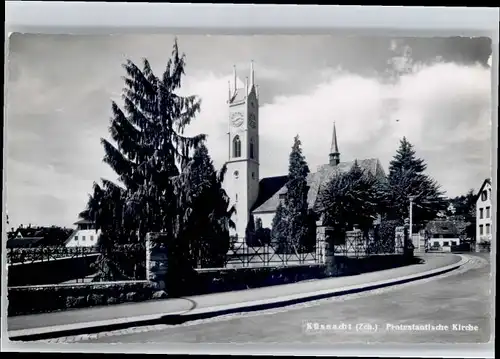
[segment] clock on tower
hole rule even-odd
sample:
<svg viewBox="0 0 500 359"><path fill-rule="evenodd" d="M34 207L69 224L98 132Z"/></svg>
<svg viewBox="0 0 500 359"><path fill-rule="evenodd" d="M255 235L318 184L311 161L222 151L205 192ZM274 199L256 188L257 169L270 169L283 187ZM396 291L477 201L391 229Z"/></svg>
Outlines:
<svg viewBox="0 0 500 359"><path fill-rule="evenodd" d="M233 126L235 127L239 127L243 124L244 120L243 113L239 112L235 112L231 114L231 121Z"/></svg>
<svg viewBox="0 0 500 359"><path fill-rule="evenodd" d="M252 112L249 116L249 126L253 129L255 129L257 124L256 121L255 116Z"/></svg>

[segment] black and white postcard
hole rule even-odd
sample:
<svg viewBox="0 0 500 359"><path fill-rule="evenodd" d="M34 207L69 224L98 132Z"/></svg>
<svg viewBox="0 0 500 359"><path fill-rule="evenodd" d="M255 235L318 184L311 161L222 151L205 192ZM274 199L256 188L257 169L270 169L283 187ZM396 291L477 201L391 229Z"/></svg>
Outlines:
<svg viewBox="0 0 500 359"><path fill-rule="evenodd" d="M5 244L8 338L14 344L133 344L137 347L152 344L324 344L484 344L493 341L493 302L491 277L496 223L493 135L496 131L492 102L493 40L486 36L399 36L333 31L327 34L252 35L163 33L69 34L11 33L8 44L5 137Z"/></svg>

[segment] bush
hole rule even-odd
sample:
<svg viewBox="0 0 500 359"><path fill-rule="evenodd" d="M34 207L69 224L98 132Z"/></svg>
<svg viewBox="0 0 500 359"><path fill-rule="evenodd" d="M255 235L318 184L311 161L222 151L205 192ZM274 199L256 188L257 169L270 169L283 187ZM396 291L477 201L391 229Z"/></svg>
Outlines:
<svg viewBox="0 0 500 359"><path fill-rule="evenodd" d="M256 236L258 245L269 245L271 241L271 230L268 228L258 228L256 232Z"/></svg>
<svg viewBox="0 0 500 359"><path fill-rule="evenodd" d="M391 220L382 220L380 225L375 228L374 233L374 241L369 247L369 253L395 253L395 231L396 227L400 225L399 221Z"/></svg>
<svg viewBox="0 0 500 359"><path fill-rule="evenodd" d="M128 301L136 301L153 299L153 295L156 291L153 284L149 282L134 282L130 283L118 283L58 286L39 286L8 288L8 315L10 316L58 311L73 308L79 308L121 303Z"/></svg>

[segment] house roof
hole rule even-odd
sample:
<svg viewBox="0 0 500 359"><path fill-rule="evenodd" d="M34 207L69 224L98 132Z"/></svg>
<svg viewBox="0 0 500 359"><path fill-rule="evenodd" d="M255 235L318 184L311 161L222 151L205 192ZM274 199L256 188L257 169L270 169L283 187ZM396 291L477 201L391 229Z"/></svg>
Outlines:
<svg viewBox="0 0 500 359"><path fill-rule="evenodd" d="M83 224L93 224L94 222L89 220L83 219L79 220L74 223L74 225Z"/></svg>
<svg viewBox="0 0 500 359"><path fill-rule="evenodd" d="M483 182L477 194L476 195L476 203L480 196L480 195L484 189L487 184L491 186L491 180L490 178L486 178Z"/></svg>
<svg viewBox="0 0 500 359"><path fill-rule="evenodd" d="M36 237L40 236L40 228L34 227L21 227L17 229L16 228L15 234L16 236L19 234L23 237Z"/></svg>
<svg viewBox="0 0 500 359"><path fill-rule="evenodd" d="M64 242L64 245L67 245L69 241L73 238L74 234L79 230L74 229L68 236Z"/></svg>
<svg viewBox="0 0 500 359"><path fill-rule="evenodd" d="M354 160L347 162L341 162L335 166L328 164L319 166L317 171L308 175L307 180L309 188L307 201L309 208L313 208L317 198L318 194L324 185L337 175L343 173L348 172L354 164ZM253 212L257 213L274 212L278 206L280 199L280 195L287 192L286 184L287 176L282 176L279 178L283 178L283 184L275 191L268 191L264 196L259 194L259 198L254 208ZM380 179L385 179L385 174L378 159L366 159L364 160L358 160L358 165L363 169ZM268 179L263 179L261 183L266 180ZM279 177L271 177L275 178Z"/></svg>
<svg viewBox="0 0 500 359"><path fill-rule="evenodd" d="M436 221L431 221L426 225L426 229L433 234L441 235L450 234L456 234L460 233L456 225L453 221L445 220L434 220Z"/></svg>
<svg viewBox="0 0 500 359"><path fill-rule="evenodd" d="M40 241L42 241L44 237L25 237L21 238L14 238L8 239L7 244L7 248L25 248L37 246L37 243L38 245Z"/></svg>

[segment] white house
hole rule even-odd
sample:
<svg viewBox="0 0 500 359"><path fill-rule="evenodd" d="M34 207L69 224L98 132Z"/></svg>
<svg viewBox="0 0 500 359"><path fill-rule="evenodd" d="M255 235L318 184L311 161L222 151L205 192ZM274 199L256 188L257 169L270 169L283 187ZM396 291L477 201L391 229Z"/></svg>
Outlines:
<svg viewBox="0 0 500 359"><path fill-rule="evenodd" d="M441 220L437 220L431 221L426 225L426 229L430 236L428 245L430 250L436 250L446 252L450 252L453 246L457 246L461 244L460 233L456 223L451 220Z"/></svg>
<svg viewBox="0 0 500 359"><path fill-rule="evenodd" d="M100 230L96 231L94 223L90 221L86 220L80 220L74 223L77 227L75 231L68 238L65 243L65 247L92 247L97 245L99 236L100 234Z"/></svg>
<svg viewBox="0 0 500 359"><path fill-rule="evenodd" d="M491 183L491 179L487 178L489 179L485 179L477 194L476 207L476 250L479 250L480 244L491 243L492 237L492 202L491 191L492 187Z"/></svg>

